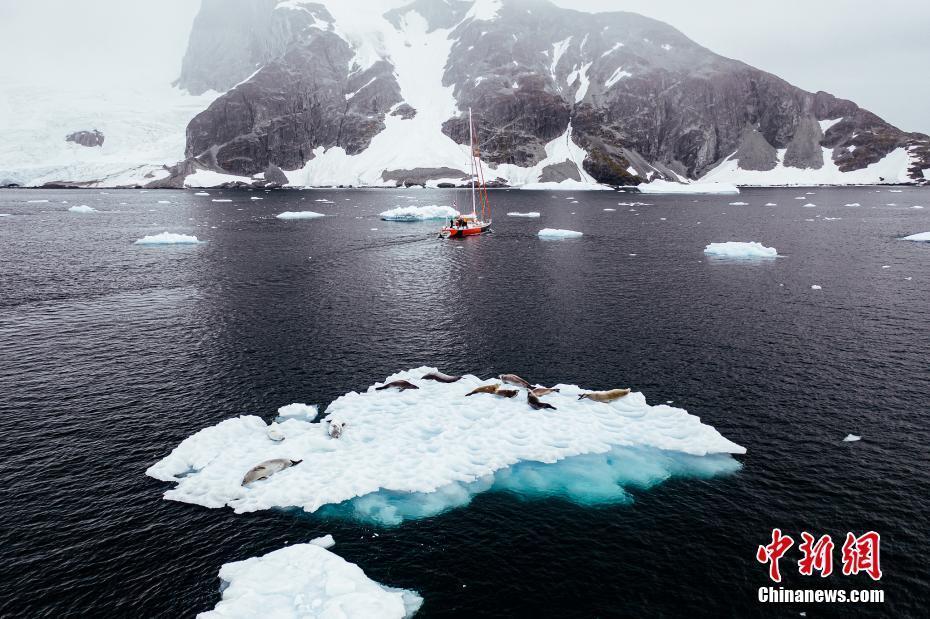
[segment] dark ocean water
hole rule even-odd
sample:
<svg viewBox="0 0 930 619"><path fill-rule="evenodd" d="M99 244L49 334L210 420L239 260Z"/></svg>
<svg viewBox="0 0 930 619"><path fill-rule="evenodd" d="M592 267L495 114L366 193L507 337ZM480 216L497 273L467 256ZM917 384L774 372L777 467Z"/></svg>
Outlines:
<svg viewBox="0 0 930 619"><path fill-rule="evenodd" d="M614 193L494 192L495 234L456 242L435 239L437 225L380 222L376 214L395 205L449 203L450 192L418 190L350 190L262 193L215 191L208 198L181 191L0 191L0 253L0 444L3 498L0 513L0 616L192 616L219 601L219 566L332 532L336 551L381 583L418 590L426 599L420 617L799 616L924 616L930 600L930 517L930 244L898 241L901 236L930 230L930 190L818 189L746 190L739 196L630 196ZM270 419L278 407L296 400L326 404L342 393L364 387L396 371L425 364L453 373L515 372L545 384L632 385L656 403L672 400L747 449L740 472L708 480L676 479L635 495L634 504L591 508L556 499L527 501L509 494L481 494L466 508L389 529L280 511L242 515L162 500L166 486L143 473L188 435L231 416L249 412ZM883 606L761 605L756 588L769 584L766 569L753 558L773 529L832 534L839 548L847 531L879 530L884 578L876 585L866 576L799 577L796 548L782 561L786 587L885 588ZM709 260L701 253L707 242L752 239L777 247L782 259L748 263ZM196 246L140 247L133 240L165 230L196 235L208 243ZM581 230L583 239L547 243L534 236L542 226ZM329 216L311 221L279 221L272 216L282 210L317 210ZM541 219L509 219L504 212L541 210ZM65 209L83 203L104 212L78 216ZM848 432L863 436L859 443L842 443ZM651 203L630 212L629 200Z"/></svg>

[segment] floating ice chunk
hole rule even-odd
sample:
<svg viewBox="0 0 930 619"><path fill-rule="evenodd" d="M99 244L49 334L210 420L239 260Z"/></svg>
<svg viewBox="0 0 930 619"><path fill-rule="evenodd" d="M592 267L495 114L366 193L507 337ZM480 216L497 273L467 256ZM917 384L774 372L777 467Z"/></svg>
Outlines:
<svg viewBox="0 0 930 619"><path fill-rule="evenodd" d="M637 186L640 193L651 194L740 194L739 188L734 185L729 183L680 183L661 180L655 180L649 183L644 183Z"/></svg>
<svg viewBox="0 0 930 619"><path fill-rule="evenodd" d="M0 217L10 217L11 215L12 214L4 213L0 213Z"/></svg>
<svg viewBox="0 0 930 619"><path fill-rule="evenodd" d="M250 200L256 201L259 200L263 200L263 198L261 197L254 196L250 197Z"/></svg>
<svg viewBox="0 0 930 619"><path fill-rule="evenodd" d="M704 248L704 254L730 258L772 258L777 256L777 251L774 247L769 247L757 242L733 242L711 243Z"/></svg>
<svg viewBox="0 0 930 619"><path fill-rule="evenodd" d="M133 243L137 245L182 244L196 244L203 243L195 236L166 232L154 235L147 235Z"/></svg>
<svg viewBox="0 0 930 619"><path fill-rule="evenodd" d="M276 215L276 218L284 220L292 220L311 219L323 217L326 215L317 212L309 211L300 211L296 212L286 211Z"/></svg>
<svg viewBox="0 0 930 619"><path fill-rule="evenodd" d="M539 231L537 235L541 238L550 239L559 239L578 238L583 236L582 232L563 229L557 229L547 228Z"/></svg>
<svg viewBox="0 0 930 619"><path fill-rule="evenodd" d="M320 547L326 549L330 548L335 545L335 540L331 534L327 534L327 535L312 539L309 543Z"/></svg>
<svg viewBox="0 0 930 619"><path fill-rule="evenodd" d="M748 205L748 203L746 202L732 202L728 204L732 206L741 206Z"/></svg>
<svg viewBox="0 0 930 619"><path fill-rule="evenodd" d="M325 203L330 204L334 203L330 200L320 198L322 199L316 199L313 201L320 203Z"/></svg>
<svg viewBox="0 0 930 619"><path fill-rule="evenodd" d="M852 434L848 434L843 440L843 442L854 442L859 441L861 440L861 436L856 435Z"/></svg>
<svg viewBox="0 0 930 619"><path fill-rule="evenodd" d="M930 232L924 232L907 236L902 238L901 240L913 241L924 242L930 242Z"/></svg>
<svg viewBox="0 0 930 619"><path fill-rule="evenodd" d="M604 208L603 211L608 212L613 212L617 210L613 208L612 208Z"/></svg>
<svg viewBox="0 0 930 619"><path fill-rule="evenodd" d="M460 212L450 206L432 205L426 205L422 206L399 206L380 213L381 220L406 222L423 221L433 219L448 219L459 215Z"/></svg>
<svg viewBox="0 0 930 619"><path fill-rule="evenodd" d="M540 218L540 212L528 212L524 213L520 212L507 212L507 216L511 217L534 218Z"/></svg>
<svg viewBox="0 0 930 619"><path fill-rule="evenodd" d="M765 206L777 206L777 204L776 203L768 202L770 203L766 203Z"/></svg>
<svg viewBox="0 0 930 619"><path fill-rule="evenodd" d="M845 204L845 206L850 207L858 207L862 205L859 203L847 203L849 204Z"/></svg>
<svg viewBox="0 0 930 619"><path fill-rule="evenodd" d="M822 287L819 285L813 284L815 285L811 285L811 289L814 290L822 290Z"/></svg>
<svg viewBox="0 0 930 619"><path fill-rule="evenodd" d="M302 403L293 403L281 407L277 409L278 418L282 420L287 419L299 419L307 421L313 421L318 416L318 407L315 405L309 405Z"/></svg>
<svg viewBox="0 0 930 619"><path fill-rule="evenodd" d="M27 203L47 203L50 201L46 199L37 199L35 200L27 200Z"/></svg>
<svg viewBox="0 0 930 619"><path fill-rule="evenodd" d="M70 213L89 214L98 213L99 211L87 205L78 205L67 208Z"/></svg>
<svg viewBox="0 0 930 619"><path fill-rule="evenodd" d="M193 195L198 196L208 196L211 195L207 192L197 192Z"/></svg>
<svg viewBox="0 0 930 619"><path fill-rule="evenodd" d="M384 586L368 578L358 566L349 562L316 543L311 543L288 546L261 556L224 564L220 570L219 577L226 585L222 592L222 599L212 610L198 614L199 619L270 617L310 617L352 619L367 619L371 618L398 619L412 616L424 601L417 593Z"/></svg>
<svg viewBox="0 0 930 619"><path fill-rule="evenodd" d="M902 190L898 190L890 189L889 192L894 193L902 193Z"/></svg>
<svg viewBox="0 0 930 619"><path fill-rule="evenodd" d="M172 203L168 200L160 200L156 202L159 204L170 204Z"/></svg>
<svg viewBox="0 0 930 619"><path fill-rule="evenodd" d="M811 203L807 203L803 205L803 207L812 208L812 207L816 207L818 205Z"/></svg>
<svg viewBox="0 0 930 619"><path fill-rule="evenodd" d="M914 209L924 209L924 206L919 205L915 205L910 208Z"/></svg>
<svg viewBox="0 0 930 619"><path fill-rule="evenodd" d="M557 182L552 181L527 183L520 186L519 189L524 190L545 190L562 191L566 190L575 191L613 191L612 187L600 184L580 181L572 179L564 179L563 181Z"/></svg>
<svg viewBox="0 0 930 619"><path fill-rule="evenodd" d="M288 439L278 444L268 440L266 423L256 415L233 418L195 433L147 471L148 476L177 483L164 498L216 508L230 506L240 513L293 505L312 513L323 507L390 525L407 518L431 515L468 502L473 495L501 484L514 491L531 485L506 480L539 478L546 487L561 487L561 494L579 502L607 500L629 501L617 484L658 483L673 474L729 472L740 466L726 454L745 454L745 449L720 435L717 431L681 409L665 405L649 406L643 394L634 392L609 404L577 399L582 389L573 385L557 385L561 391L543 397L557 410L534 411L522 393L510 400L486 394L464 395L488 381L469 375L450 385L420 378L436 368L421 368L391 375L384 382L405 379L420 387L416 390L376 390L374 384L364 393L349 392L330 404L324 424L289 418L280 424ZM287 458L303 462L246 488L241 486L242 475L256 464L273 458ZM329 438L328 428L334 422L344 428L340 439ZM583 454L591 458L572 461Z"/></svg>
<svg viewBox="0 0 930 619"><path fill-rule="evenodd" d="M228 203L232 202L232 199L219 199L215 198L210 201L217 203Z"/></svg>

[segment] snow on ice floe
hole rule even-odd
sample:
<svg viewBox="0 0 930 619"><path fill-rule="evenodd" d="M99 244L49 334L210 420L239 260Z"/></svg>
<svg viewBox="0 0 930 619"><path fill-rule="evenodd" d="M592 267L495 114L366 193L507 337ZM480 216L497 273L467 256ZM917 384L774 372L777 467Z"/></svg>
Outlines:
<svg viewBox="0 0 930 619"><path fill-rule="evenodd" d="M540 212L508 212L507 216L511 217L532 218L540 218Z"/></svg>
<svg viewBox="0 0 930 619"><path fill-rule="evenodd" d="M705 476L737 470L740 466L730 455L746 451L679 407L647 404L644 394L635 392L608 404L577 398L584 390L574 385L558 385L561 391L542 397L558 410L532 410L523 391L511 400L488 394L464 395L490 381L467 375L450 385L421 379L436 368L423 367L394 374L384 381L407 380L420 387L415 390L376 390L373 384L364 393L349 392L329 404L326 421L315 423L293 417L277 423L284 440L270 440L267 423L257 416L239 416L197 432L146 471L149 476L177 484L165 493L165 498L215 508L228 506L240 513L285 506L390 525L409 519L430 516L468 503L475 494L490 490L506 490L529 496L558 495L583 504L631 501L624 487L650 487L673 475ZM277 457L303 461L245 488L241 484L244 474L257 464ZM337 424L344 428L340 439L330 438L328 428Z"/></svg>
<svg viewBox="0 0 930 619"><path fill-rule="evenodd" d="M196 236L172 233L166 231L159 234L151 235L147 235L133 243L137 245L152 245L175 244L196 244L203 243Z"/></svg>
<svg viewBox="0 0 930 619"><path fill-rule="evenodd" d="M424 601L416 592L388 587L368 578L361 568L328 550L333 541L331 535L307 543L288 546L261 556L224 564L218 574L224 584L221 601L212 610L198 614L199 619L271 617L310 617L352 619L400 619L413 616Z"/></svg>
<svg viewBox="0 0 930 619"><path fill-rule="evenodd" d="M276 218L284 220L290 220L313 219L326 216L324 214L312 211L300 211L294 212L290 211L286 211L276 215Z"/></svg>
<svg viewBox="0 0 930 619"><path fill-rule="evenodd" d="M76 205L68 208L68 211L72 213L85 214L89 214L98 213L99 211L87 205Z"/></svg>
<svg viewBox="0 0 930 619"><path fill-rule="evenodd" d="M913 241L924 242L930 242L930 232L924 232L907 236L902 238L901 240Z"/></svg>
<svg viewBox="0 0 930 619"><path fill-rule="evenodd" d="M318 407L315 405L309 405L302 403L294 403L280 407L277 411L279 420L292 419L301 419L307 421L313 421L318 416Z"/></svg>
<svg viewBox="0 0 930 619"><path fill-rule="evenodd" d="M861 440L861 436L856 435L852 434L848 434L843 440L843 442L856 442Z"/></svg>
<svg viewBox="0 0 930 619"><path fill-rule="evenodd" d="M644 183L637 186L640 193L649 194L740 194L739 188L735 185L730 183L711 182L680 183L661 180L655 180L649 183Z"/></svg>
<svg viewBox="0 0 930 619"><path fill-rule="evenodd" d="M583 236L582 232L563 229L546 228L539 231L537 235L541 238L550 239L559 239L578 238Z"/></svg>
<svg viewBox="0 0 930 619"><path fill-rule="evenodd" d="M777 257L777 251L774 247L769 247L757 242L732 242L712 243L708 244L704 249L704 253L710 255L731 258L770 258Z"/></svg>
<svg viewBox="0 0 930 619"><path fill-rule="evenodd" d="M380 213L380 219L387 221L422 221L434 219L447 219L459 215L460 212L450 206L434 205L425 205L423 206L399 206L389 210Z"/></svg>

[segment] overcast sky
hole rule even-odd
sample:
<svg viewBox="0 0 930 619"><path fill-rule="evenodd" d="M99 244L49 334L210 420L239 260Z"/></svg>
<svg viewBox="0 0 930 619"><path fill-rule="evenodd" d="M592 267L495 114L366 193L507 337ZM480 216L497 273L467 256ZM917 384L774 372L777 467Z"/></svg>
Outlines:
<svg viewBox="0 0 930 619"><path fill-rule="evenodd" d="M665 21L699 43L720 54L740 60L773 73L808 91L824 90L852 100L906 130L930 132L930 0L704 0L555 0L556 4L583 10L629 10ZM176 78L199 0L31 0L0 0L0 97L4 82L27 80L52 85L94 81L107 89L154 80L166 83ZM365 0L363 6L399 4L396 0Z"/></svg>

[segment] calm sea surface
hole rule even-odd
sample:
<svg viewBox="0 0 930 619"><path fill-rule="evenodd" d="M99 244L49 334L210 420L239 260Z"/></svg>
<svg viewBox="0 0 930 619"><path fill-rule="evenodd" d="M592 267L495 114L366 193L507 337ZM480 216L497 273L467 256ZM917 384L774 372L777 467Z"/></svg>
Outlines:
<svg viewBox="0 0 930 619"><path fill-rule="evenodd" d="M461 241L437 240L438 222L408 224L379 221L378 212L398 205L449 204L455 192L420 190L210 191L211 197L188 191L0 191L0 257L0 471L0 616L192 616L219 601L219 566L332 532L337 552L381 583L418 590L426 598L421 617L808 616L925 616L930 602L930 244L898 241L904 235L930 230L930 189L747 189L739 196L641 196L611 193L493 191L495 234ZM467 507L388 529L278 510L244 515L162 500L168 486L145 476L144 470L195 431L241 413L272 417L279 406L295 401L325 403L401 370L426 364L451 373L517 373L543 384L563 382L593 387L633 386L656 404L670 399L749 450L738 473L709 480L677 479L635 494L634 504L589 508L556 499L527 501L502 492L480 495ZM880 531L883 578L877 585L866 576L800 577L795 547L782 562L786 587L885 588L886 602L881 606L761 605L755 598L769 578L754 554L776 526L798 538L801 531L832 534L838 551L846 532ZM777 248L781 259L747 263L709 259L701 253L707 242L757 240ZM207 242L198 246L142 247L133 240L164 231L192 234ZM540 241L535 233L545 226L583 231L581 240ZM326 218L283 222L272 215L285 210L315 210ZM66 208L84 203L102 212L90 215L69 214ZM507 211L540 211L539 220L505 217ZM850 433L863 436L861 442L841 442Z"/></svg>

